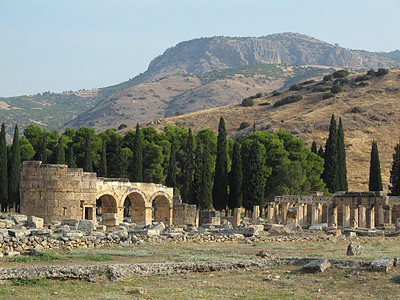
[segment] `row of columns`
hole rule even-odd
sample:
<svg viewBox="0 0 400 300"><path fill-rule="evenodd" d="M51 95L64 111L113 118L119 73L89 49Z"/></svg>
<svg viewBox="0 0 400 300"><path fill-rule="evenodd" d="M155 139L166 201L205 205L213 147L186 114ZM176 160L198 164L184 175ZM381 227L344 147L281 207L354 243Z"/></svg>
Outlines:
<svg viewBox="0 0 400 300"><path fill-rule="evenodd" d="M290 207L295 207L297 210L297 224L301 226L327 223L329 227L341 227L364 228L373 229L376 225L387 224L391 224L392 216L392 210L390 205L365 205L340 205L342 214L341 224L338 224L338 210L339 206L332 203L295 203L291 204L287 202L270 202L267 206L267 211L266 218L268 223L288 224L287 216ZM377 215L377 220L374 216ZM377 209L377 214L375 212Z"/></svg>

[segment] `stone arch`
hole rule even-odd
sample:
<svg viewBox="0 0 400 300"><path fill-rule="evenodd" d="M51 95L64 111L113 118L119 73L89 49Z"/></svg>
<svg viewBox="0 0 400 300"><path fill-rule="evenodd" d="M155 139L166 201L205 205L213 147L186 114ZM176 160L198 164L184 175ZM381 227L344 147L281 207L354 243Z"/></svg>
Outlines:
<svg viewBox="0 0 400 300"><path fill-rule="evenodd" d="M146 198L144 193L139 190L136 189L128 191L124 196L123 199L128 198L130 202L131 206L130 208L131 212L131 218L132 222L138 224L141 222L146 222L146 224L152 223L151 222L151 208L149 212L148 213L149 208L146 208Z"/></svg>
<svg viewBox="0 0 400 300"><path fill-rule="evenodd" d="M167 193L163 192L156 192L151 196L150 201L153 205L153 207L154 221L158 222L162 222L168 226L172 225L172 209L173 205L172 201L170 197Z"/></svg>
<svg viewBox="0 0 400 300"><path fill-rule="evenodd" d="M97 199L96 203L101 203L101 210L102 220L104 215L105 214L111 213L115 214L118 214L118 203L116 198L114 194L113 196L112 193L108 193L104 192L105 193L100 193Z"/></svg>

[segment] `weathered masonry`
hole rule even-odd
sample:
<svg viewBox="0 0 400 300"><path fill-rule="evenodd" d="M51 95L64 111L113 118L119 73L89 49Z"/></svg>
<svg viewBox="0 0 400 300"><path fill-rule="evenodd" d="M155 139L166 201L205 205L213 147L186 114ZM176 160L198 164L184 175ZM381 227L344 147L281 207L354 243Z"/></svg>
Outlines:
<svg viewBox="0 0 400 300"><path fill-rule="evenodd" d="M173 189L159 184L147 183L134 183L124 179L98 178L96 173L84 172L81 168L71 169L64 165L57 165L43 164L39 161L24 161L21 169L20 208L22 214L35 216L43 218L46 224L64 219L88 219L96 221L96 212L101 212L104 221L110 217L115 218L114 225L122 221L129 210L132 222L137 223L144 222L151 225L152 220L160 221L168 225L172 225L173 211Z"/></svg>
<svg viewBox="0 0 400 300"><path fill-rule="evenodd" d="M383 227L386 229L393 227L396 219L400 218L400 197L388 196L383 192L340 192L336 193L332 196L324 196L318 192L314 192L307 195L301 195L297 196L291 195L275 197L275 201L268 204L266 217L268 223L295 224L301 226L327 223L329 227L344 228L348 227L372 229L378 227Z"/></svg>

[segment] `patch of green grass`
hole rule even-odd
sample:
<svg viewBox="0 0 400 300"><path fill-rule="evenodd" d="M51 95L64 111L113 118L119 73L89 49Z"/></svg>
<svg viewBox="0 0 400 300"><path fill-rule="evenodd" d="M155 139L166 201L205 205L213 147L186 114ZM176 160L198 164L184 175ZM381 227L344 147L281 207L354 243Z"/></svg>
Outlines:
<svg viewBox="0 0 400 300"><path fill-rule="evenodd" d="M10 258L6 261L20 263L26 262L39 261L47 261L56 260L61 258L62 257L53 253L45 252L44 252L37 255L31 256L20 256L12 258Z"/></svg>
<svg viewBox="0 0 400 300"><path fill-rule="evenodd" d="M16 278L18 279L10 279L11 284L14 286L47 286L51 284L51 281L48 279L43 278L29 279L22 279Z"/></svg>
<svg viewBox="0 0 400 300"><path fill-rule="evenodd" d="M116 260L112 257L107 255L88 255L79 257L90 261L99 261L97 262L105 261Z"/></svg>

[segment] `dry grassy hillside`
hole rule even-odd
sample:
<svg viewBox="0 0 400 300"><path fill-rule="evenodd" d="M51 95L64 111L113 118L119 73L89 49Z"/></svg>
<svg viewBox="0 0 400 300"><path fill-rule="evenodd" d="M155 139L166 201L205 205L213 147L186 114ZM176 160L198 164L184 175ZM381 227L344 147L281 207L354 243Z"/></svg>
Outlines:
<svg viewBox="0 0 400 300"><path fill-rule="evenodd" d="M257 130L277 131L283 129L292 133L297 137L302 138L309 147L314 140L319 145L324 145L327 137L329 124L332 113L343 119L347 152L347 161L349 190L356 191L364 191L368 189L369 165L371 142L375 139L378 143L384 188L387 189L394 145L399 141L400 131L400 70L392 70L387 76L369 76L363 85L354 79L364 74L350 75L349 82L343 85L343 91L332 98L324 100L322 99L324 92L313 92L314 84L306 85L302 91L288 91L278 96L269 95L256 100L253 107L244 107L239 104L210 109L176 117L164 119L158 122L150 122L149 124L161 130L163 126L168 125L191 127L195 132L204 128L210 128L216 131L220 116L224 117L229 134L233 137L250 132L252 127L239 131L239 125L243 122L255 123ZM291 94L303 94L303 100L275 108L272 104ZM362 111L356 114L351 111L355 107L359 107ZM270 101L271 105L260 105Z"/></svg>

